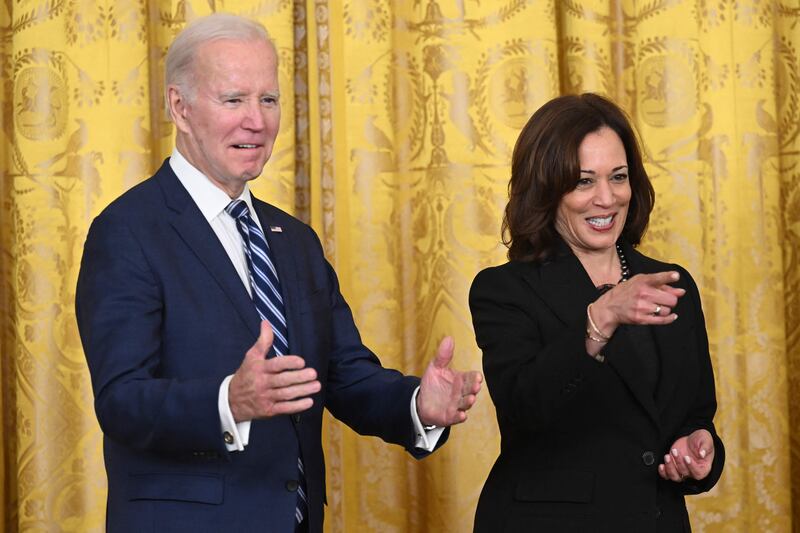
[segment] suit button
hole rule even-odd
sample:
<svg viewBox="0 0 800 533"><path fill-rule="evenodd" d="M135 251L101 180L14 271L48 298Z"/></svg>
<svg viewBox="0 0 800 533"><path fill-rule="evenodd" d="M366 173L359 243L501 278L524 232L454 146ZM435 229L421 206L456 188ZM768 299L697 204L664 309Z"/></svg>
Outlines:
<svg viewBox="0 0 800 533"><path fill-rule="evenodd" d="M299 485L297 480L288 480L285 485L285 487L289 492L293 492L297 491Z"/></svg>
<svg viewBox="0 0 800 533"><path fill-rule="evenodd" d="M647 466L652 466L655 462L655 457L654 453L650 451L647 451L642 454L642 459L643 463Z"/></svg>
<svg viewBox="0 0 800 533"><path fill-rule="evenodd" d="M295 423L299 423L301 418L299 414L293 414L292 417L293 422Z"/></svg>
<svg viewBox="0 0 800 533"><path fill-rule="evenodd" d="M234 440L233 436L230 432L226 431L223 434L223 438L225 443L228 444L233 444Z"/></svg>

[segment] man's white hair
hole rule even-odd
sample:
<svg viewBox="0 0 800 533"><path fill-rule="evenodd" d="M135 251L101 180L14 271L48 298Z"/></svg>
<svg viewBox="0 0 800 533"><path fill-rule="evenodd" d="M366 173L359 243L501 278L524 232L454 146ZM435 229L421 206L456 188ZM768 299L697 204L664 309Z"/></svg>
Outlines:
<svg viewBox="0 0 800 533"><path fill-rule="evenodd" d="M172 85L178 86L185 98L192 100L195 90L195 73L193 68L197 50L204 44L216 40L255 41L264 41L271 47L277 62L277 50L265 27L261 24L250 19L229 13L214 13L191 22L181 31L170 46L166 56L165 65L165 96L169 110L168 87Z"/></svg>

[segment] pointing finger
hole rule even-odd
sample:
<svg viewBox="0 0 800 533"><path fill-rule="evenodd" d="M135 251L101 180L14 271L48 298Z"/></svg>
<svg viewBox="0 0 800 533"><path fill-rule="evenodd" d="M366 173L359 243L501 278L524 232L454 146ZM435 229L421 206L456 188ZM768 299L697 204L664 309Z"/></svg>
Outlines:
<svg viewBox="0 0 800 533"><path fill-rule="evenodd" d="M655 287L675 282L680 279L679 273L675 271L667 271L665 272L660 272L642 275L648 285Z"/></svg>

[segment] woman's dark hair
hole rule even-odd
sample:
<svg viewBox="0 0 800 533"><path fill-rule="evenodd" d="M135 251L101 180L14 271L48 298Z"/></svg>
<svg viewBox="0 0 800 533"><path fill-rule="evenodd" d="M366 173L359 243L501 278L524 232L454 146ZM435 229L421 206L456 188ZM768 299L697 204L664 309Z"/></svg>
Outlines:
<svg viewBox="0 0 800 533"><path fill-rule="evenodd" d="M509 185L509 200L506 207L502 227L503 242L509 249L508 254L509 260L542 261L551 256L560 237L555 227L556 212L563 196L575 188L580 177L579 147L586 136L605 126L616 132L623 144L627 158L629 181L632 193L622 237L632 245L637 245L645 232L654 203L654 191L643 164L637 137L625 113L614 102L595 94L588 93L580 95L566 95L551 100L535 112L521 131L513 152L511 179Z"/></svg>

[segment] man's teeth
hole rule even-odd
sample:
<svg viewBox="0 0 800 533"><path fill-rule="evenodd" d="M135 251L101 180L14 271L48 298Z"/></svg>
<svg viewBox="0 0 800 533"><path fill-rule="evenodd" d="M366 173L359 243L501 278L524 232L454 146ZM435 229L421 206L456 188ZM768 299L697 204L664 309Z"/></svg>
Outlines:
<svg viewBox="0 0 800 533"><path fill-rule="evenodd" d="M254 148L257 146L254 144L236 144L235 146L238 148Z"/></svg>
<svg viewBox="0 0 800 533"><path fill-rule="evenodd" d="M596 227L602 227L606 226L610 224L613 218L611 215L606 217L596 217L588 218L587 221L590 224Z"/></svg>

